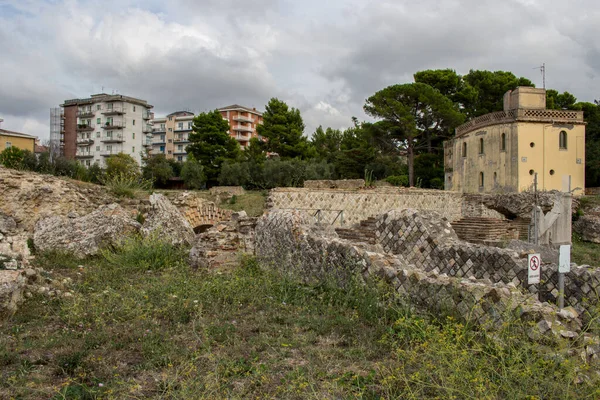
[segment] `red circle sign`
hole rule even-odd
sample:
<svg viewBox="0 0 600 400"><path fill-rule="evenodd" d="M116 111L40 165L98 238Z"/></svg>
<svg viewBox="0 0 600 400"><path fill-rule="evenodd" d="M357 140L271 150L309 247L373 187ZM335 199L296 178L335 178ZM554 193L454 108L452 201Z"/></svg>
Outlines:
<svg viewBox="0 0 600 400"><path fill-rule="evenodd" d="M534 271L536 271L539 267L540 262L538 257L535 256L530 259L530 269Z"/></svg>

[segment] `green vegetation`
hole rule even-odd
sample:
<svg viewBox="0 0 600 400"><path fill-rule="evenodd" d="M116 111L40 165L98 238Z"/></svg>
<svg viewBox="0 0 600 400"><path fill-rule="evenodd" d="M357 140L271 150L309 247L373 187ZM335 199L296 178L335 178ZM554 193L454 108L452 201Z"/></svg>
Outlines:
<svg viewBox="0 0 600 400"><path fill-rule="evenodd" d="M580 265L588 265L596 267L600 267L600 244L583 241L579 235L573 232L572 239L572 261Z"/></svg>
<svg viewBox="0 0 600 400"><path fill-rule="evenodd" d="M107 399L144 398L388 398L421 399L425 398L470 399L527 398L562 399L597 398L600 394L598 382L580 377L584 374L595 376L579 357L565 358L565 350L528 342L516 323L503 326L489 335L450 317L414 314L393 299L387 285L375 282L364 285L352 282L343 290L327 282L311 287L291 277L258 265L252 258L243 260L240 267L230 271L191 271L185 262L186 252L156 240L137 238L97 258L80 261L63 254L41 254L35 262L54 278L73 277L73 297L60 299L34 296L10 319L0 326L0 398Z"/></svg>
<svg viewBox="0 0 600 400"><path fill-rule="evenodd" d="M153 181L145 180L140 176L132 175L124 173L118 173L104 178L103 183L115 196L120 197L135 198L140 196L145 192L151 190Z"/></svg>
<svg viewBox="0 0 600 400"><path fill-rule="evenodd" d="M235 211L245 211L249 217L256 217L262 215L264 211L267 192L261 191L249 191L242 195L233 196L228 200L222 201L219 207L223 209L229 209Z"/></svg>

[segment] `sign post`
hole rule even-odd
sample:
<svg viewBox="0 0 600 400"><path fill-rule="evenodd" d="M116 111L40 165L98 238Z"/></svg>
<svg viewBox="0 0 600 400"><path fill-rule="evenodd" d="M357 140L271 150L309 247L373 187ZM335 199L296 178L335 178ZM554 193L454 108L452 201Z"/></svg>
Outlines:
<svg viewBox="0 0 600 400"><path fill-rule="evenodd" d="M541 259L540 254L528 254L528 285L536 284L540 284L541 268Z"/></svg>
<svg viewBox="0 0 600 400"><path fill-rule="evenodd" d="M558 304L559 310L564 309L564 285L565 273L570 272L570 261L571 245L561 245L559 251L558 281L558 292L559 290Z"/></svg>

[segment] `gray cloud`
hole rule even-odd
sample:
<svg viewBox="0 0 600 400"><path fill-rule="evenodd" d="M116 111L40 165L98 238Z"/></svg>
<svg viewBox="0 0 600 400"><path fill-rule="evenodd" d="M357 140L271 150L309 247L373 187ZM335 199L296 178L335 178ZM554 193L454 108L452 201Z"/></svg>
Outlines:
<svg viewBox="0 0 600 400"><path fill-rule="evenodd" d="M263 108L270 97L282 98L302 111L309 135L317 126L348 127L352 116L365 118L362 107L365 98L386 85L411 81L415 71L432 68L453 68L462 74L471 69L508 70L531 79L540 86L539 71L532 69L545 61L548 71L547 86L573 92L580 100L589 101L600 96L596 72L600 66L600 43L595 40L600 32L600 8L593 0L581 0L576 7L557 0L512 0L501 2L486 0L360 1L324 1L259 0L251 2L228 0L182 0L166 3L155 0L106 0L102 2L67 0L54 2L6 0L0 3L0 117L6 118L3 127L46 137L48 129L48 109L71 97L81 97L105 89L143 98L154 104L158 115L185 108L202 111L233 103Z"/></svg>

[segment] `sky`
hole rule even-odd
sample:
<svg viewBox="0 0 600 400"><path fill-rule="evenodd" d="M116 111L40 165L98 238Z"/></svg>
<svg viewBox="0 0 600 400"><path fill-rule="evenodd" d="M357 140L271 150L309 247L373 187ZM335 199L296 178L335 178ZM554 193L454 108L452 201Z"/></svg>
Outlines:
<svg viewBox="0 0 600 400"><path fill-rule="evenodd" d="M541 88L540 64L546 63L546 87L573 93L582 102L600 98L600 3L596 0L422 0L416 1L318 0L111 0L95 1L73 0L0 0L0 118L4 119L1 128L32 134L46 140L49 135L49 110L67 99L88 97L96 92L117 93L148 100L158 117L177 110L206 111L232 104L238 104L263 110L270 98L276 97L301 111L306 126L305 133L309 137L319 125L342 129L351 126L351 118L367 119L362 109L366 98L388 85L412 82L414 72L427 69L451 68L464 75L471 69L506 70L528 78Z"/></svg>

